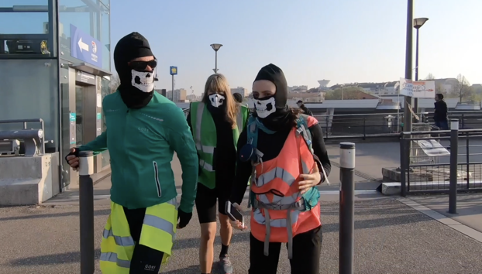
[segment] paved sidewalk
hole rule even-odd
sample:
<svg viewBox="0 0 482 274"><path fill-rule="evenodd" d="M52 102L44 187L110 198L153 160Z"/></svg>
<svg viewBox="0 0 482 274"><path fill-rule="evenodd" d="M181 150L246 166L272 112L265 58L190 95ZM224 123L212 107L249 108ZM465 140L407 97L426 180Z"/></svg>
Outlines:
<svg viewBox="0 0 482 274"><path fill-rule="evenodd" d="M410 196L407 198L419 204L413 207L419 207L422 212L435 219L465 233L468 236L482 242L482 194L471 193L469 194L458 194L457 199L457 214L452 214L448 213L449 198L448 194L432 195L416 195Z"/></svg>
<svg viewBox="0 0 482 274"><path fill-rule="evenodd" d="M482 273L482 261L480 257L482 250L482 244L401 203L395 199L369 195L358 195L356 204L355 243L355 273L380 274L392 273L399 274ZM79 238L78 205L63 204L46 206L0 208L0 274L22 274L26 273L49 274L79 273ZM323 243L321 267L321 273L338 274L338 195L322 195ZM174 256L163 273L199 273L198 265L199 227L196 213L188 227L179 231L174 250ZM230 250L236 273L247 273L248 263L248 247L249 233L236 231ZM103 227L109 213L108 199L96 202L95 213L96 258L99 258L99 246ZM290 273L286 251L282 250L278 274ZM220 241L216 239L216 255L219 251Z"/></svg>

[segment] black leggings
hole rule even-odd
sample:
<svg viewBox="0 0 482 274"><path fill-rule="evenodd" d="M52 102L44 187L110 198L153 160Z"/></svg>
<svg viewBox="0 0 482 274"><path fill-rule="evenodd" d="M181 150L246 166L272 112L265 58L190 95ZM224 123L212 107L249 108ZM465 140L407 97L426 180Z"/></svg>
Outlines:
<svg viewBox="0 0 482 274"><path fill-rule="evenodd" d="M129 274L155 274L159 273L163 257L163 252L149 248L149 247L139 244L140 237L146 209L145 208L137 209L128 209L124 207L124 211L129 225L131 235L136 244L134 250L130 266Z"/></svg>
<svg viewBox="0 0 482 274"><path fill-rule="evenodd" d="M296 235L293 239L293 257L290 261L291 269L292 274L319 274L319 264L322 240L321 225L320 227L304 233ZM250 233L250 265L249 274L276 274L278 265L281 243L269 243L269 256L264 256L264 242L258 240Z"/></svg>

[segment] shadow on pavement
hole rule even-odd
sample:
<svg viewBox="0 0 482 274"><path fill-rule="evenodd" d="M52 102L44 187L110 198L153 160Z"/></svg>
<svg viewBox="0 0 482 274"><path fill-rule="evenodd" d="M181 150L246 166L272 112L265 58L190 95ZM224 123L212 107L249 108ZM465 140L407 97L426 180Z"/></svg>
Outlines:
<svg viewBox="0 0 482 274"><path fill-rule="evenodd" d="M66 217L71 216L75 216L79 215L79 211L71 211L73 212L69 212L54 214L42 214L26 216L16 216L12 217L0 218L0 221L9 221L16 220L31 219L52 218ZM107 215L111 214L110 213L110 209L105 209L101 210L95 210L94 212L94 216Z"/></svg>
<svg viewBox="0 0 482 274"><path fill-rule="evenodd" d="M200 244L200 234L198 238L194 238L176 239L173 248L173 250L179 250L191 248L199 248ZM249 242L249 237L250 231L245 231L247 232L242 232L234 233L231 239L231 243L245 242ZM218 234L215 239L215 243L220 242L221 242L220 236Z"/></svg>
<svg viewBox="0 0 482 274"><path fill-rule="evenodd" d="M12 266L27 266L50 265L66 264L75 263L80 263L80 252L69 252L67 253L62 253L54 254L39 256L23 258L19 259L11 260L8 264ZM95 257L97 260L100 256L100 249L95 249Z"/></svg>
<svg viewBox="0 0 482 274"><path fill-rule="evenodd" d="M193 265L186 268L179 269L166 272L162 271L161 273L166 274L182 274L199 273L200 269L199 265Z"/></svg>

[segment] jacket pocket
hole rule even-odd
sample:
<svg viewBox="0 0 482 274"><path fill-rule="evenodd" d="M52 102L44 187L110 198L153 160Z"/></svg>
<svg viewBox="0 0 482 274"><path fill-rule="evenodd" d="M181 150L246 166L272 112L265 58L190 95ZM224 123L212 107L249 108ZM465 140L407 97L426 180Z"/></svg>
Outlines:
<svg viewBox="0 0 482 274"><path fill-rule="evenodd" d="M159 179L159 173L158 166L156 161L153 161L154 177L156 185L158 197L161 197L162 194L161 187Z"/></svg>

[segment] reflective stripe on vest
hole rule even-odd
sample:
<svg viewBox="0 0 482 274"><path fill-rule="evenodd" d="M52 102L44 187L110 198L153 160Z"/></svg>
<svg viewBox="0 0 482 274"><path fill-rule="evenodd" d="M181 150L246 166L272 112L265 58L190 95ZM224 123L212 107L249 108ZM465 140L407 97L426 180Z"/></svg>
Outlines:
<svg viewBox="0 0 482 274"><path fill-rule="evenodd" d="M271 236L271 227L276 228L286 228L288 247L288 255L291 260L292 256L292 240L296 233L293 229L300 220L300 216L305 209L304 201L296 183L301 180L300 173L309 174L311 171L310 166L312 167L315 163L310 150L302 138L303 138L294 128L290 133L279 155L274 159L259 164L255 166L255 180L250 189L257 195L253 205L252 222L265 226L265 231L253 231L259 236L264 236L264 252L265 256L269 256L269 243ZM299 153L292 153L296 151Z"/></svg>
<svg viewBox="0 0 482 274"><path fill-rule="evenodd" d="M130 263L135 246L135 242L131 236L128 222L125 216L123 207L111 201L111 212L104 230L101 246L100 266L103 273L129 273ZM165 203L146 208L145 216L142 227L142 233L139 243L159 251L164 252L163 263L167 262L167 260L171 253L172 243L175 237L177 218L177 200L175 198Z"/></svg>

